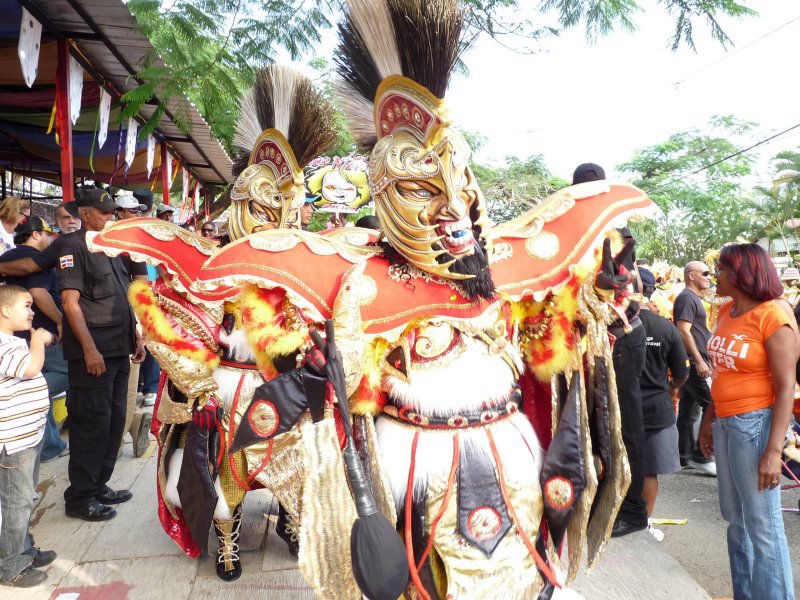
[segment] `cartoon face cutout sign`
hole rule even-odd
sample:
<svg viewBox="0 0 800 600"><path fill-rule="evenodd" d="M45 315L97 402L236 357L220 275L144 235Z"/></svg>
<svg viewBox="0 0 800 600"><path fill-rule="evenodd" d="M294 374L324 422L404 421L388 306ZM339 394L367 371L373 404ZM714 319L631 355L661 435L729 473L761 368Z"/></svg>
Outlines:
<svg viewBox="0 0 800 600"><path fill-rule="evenodd" d="M332 160L326 157L319 158L312 162L306 178L308 190L311 194L320 197L313 203L317 209L326 212L349 214L355 213L370 201L370 195L366 172L366 161L357 155L350 155L346 157L337 157Z"/></svg>

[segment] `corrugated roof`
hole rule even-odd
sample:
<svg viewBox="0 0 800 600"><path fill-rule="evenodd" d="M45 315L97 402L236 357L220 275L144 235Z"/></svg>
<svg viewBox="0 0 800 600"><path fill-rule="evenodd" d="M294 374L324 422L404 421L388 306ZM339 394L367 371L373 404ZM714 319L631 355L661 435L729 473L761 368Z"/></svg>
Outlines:
<svg viewBox="0 0 800 600"><path fill-rule="evenodd" d="M155 52L149 41L140 31L136 20L121 0L21 0L22 5L43 22L46 29L53 35L70 38L100 78L106 80L117 90L124 93L138 86L134 74L144 67L144 60ZM225 184L232 181L231 160L196 107L184 96L168 99L167 112L156 127L174 155L204 184ZM184 134L173 121L176 114L188 115L191 126L189 134ZM157 104L147 104L139 111L144 118L149 118L157 108ZM159 59L155 64L164 65Z"/></svg>

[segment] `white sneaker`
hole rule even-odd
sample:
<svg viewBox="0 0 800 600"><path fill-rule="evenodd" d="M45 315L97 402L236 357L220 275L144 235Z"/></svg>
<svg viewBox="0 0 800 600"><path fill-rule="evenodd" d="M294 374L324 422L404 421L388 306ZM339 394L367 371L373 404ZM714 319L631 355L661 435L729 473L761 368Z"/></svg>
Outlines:
<svg viewBox="0 0 800 600"><path fill-rule="evenodd" d="M648 520L647 531L655 538L657 542L662 542L664 538L664 533L661 529L654 528L649 518Z"/></svg>
<svg viewBox="0 0 800 600"><path fill-rule="evenodd" d="M143 406L154 406L156 398L156 393L149 393L144 395Z"/></svg>
<svg viewBox="0 0 800 600"><path fill-rule="evenodd" d="M691 467L705 475L715 477L717 476L716 462L712 461L703 463L694 461L693 459L687 459L687 466Z"/></svg>

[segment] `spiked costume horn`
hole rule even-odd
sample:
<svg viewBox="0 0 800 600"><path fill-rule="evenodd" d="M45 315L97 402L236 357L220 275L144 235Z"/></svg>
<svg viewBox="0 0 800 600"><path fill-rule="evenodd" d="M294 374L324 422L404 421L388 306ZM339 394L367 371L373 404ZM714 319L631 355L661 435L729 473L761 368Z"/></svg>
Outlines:
<svg viewBox="0 0 800 600"><path fill-rule="evenodd" d="M238 153L233 172L237 177L231 192L231 209L229 228L231 239L237 239L260 230L300 226L300 209L305 199L303 167L315 157L329 149L335 141L337 133L333 108L313 87L309 79L290 67L281 65L270 65L258 71L254 87L246 92L241 101L241 115L234 140Z"/></svg>
<svg viewBox="0 0 800 600"><path fill-rule="evenodd" d="M451 279L472 279L474 275L461 272L454 266L458 258L481 252L485 242L482 235L489 225L483 197L468 163L470 150L462 135L454 128L443 99L451 74L460 54L468 45L462 35L464 17L457 0L349 0L346 17L339 27L340 42L336 63L340 80L336 85L336 92L352 133L361 145L371 149L368 178L382 230L392 247L406 260L424 271ZM439 202L446 200L445 218L431 216L430 205L435 198ZM420 183L417 188L408 189L408 182Z"/></svg>

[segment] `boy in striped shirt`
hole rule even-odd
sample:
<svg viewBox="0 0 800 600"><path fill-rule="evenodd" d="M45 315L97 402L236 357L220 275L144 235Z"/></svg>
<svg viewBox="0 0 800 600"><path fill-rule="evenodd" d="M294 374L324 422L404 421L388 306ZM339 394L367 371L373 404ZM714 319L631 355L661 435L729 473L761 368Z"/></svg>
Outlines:
<svg viewBox="0 0 800 600"><path fill-rule="evenodd" d="M37 550L28 531L34 496L33 472L43 436L49 406L48 387L41 373L44 360L44 348L52 342L52 335L45 329L40 328L31 333L30 349L23 339L13 336L14 331L30 330L33 317L31 294L23 288L10 285L0 285L0 516L0 586L31 587L43 582L47 577L46 572L37 569L52 562L56 557L55 552Z"/></svg>

